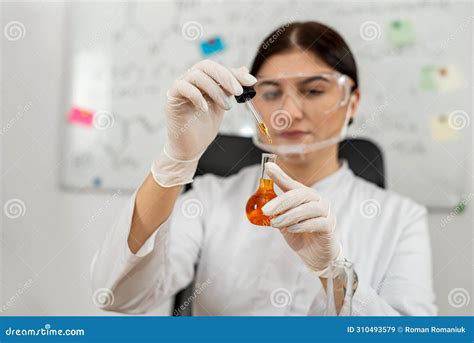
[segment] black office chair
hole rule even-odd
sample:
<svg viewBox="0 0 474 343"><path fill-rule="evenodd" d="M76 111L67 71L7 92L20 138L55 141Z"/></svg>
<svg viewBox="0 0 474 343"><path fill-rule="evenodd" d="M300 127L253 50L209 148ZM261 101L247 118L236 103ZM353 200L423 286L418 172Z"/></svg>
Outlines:
<svg viewBox="0 0 474 343"><path fill-rule="evenodd" d="M201 158L198 165L196 175L202 175L208 173L215 174L221 176L228 176L236 173L241 169L246 166L260 163L263 151L254 145L251 138L225 135L218 135L208 148ZM354 174L371 182L382 188L385 188L384 166L382 152L376 144L370 141L363 139L346 139L339 144L339 158L347 160L349 166ZM175 297L173 315L187 316L191 316L191 305L186 307L184 311L178 311L179 307L192 295L193 289L193 282L184 289L178 292ZM192 187L192 184L186 186L186 190Z"/></svg>

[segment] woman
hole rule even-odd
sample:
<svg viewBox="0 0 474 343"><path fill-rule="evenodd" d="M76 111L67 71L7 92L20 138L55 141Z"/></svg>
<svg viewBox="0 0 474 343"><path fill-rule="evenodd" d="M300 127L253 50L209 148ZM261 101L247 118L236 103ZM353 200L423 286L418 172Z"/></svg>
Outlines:
<svg viewBox="0 0 474 343"><path fill-rule="evenodd" d="M381 189L355 176L344 161L338 161L338 142L343 138L348 123L355 113L360 97L356 65L351 51L339 34L326 26L312 21L281 27L267 37L279 37L270 43L268 39L263 42L249 72L246 68L230 69L209 60L199 62L180 77L168 91L166 111L168 135L164 150L152 166L150 174L139 188L116 225L109 231L104 244L93 261L93 289L108 288L114 296L104 309L129 313L143 313L168 299L196 277L196 291L193 297L193 315L306 315L323 314L328 266L332 261L346 259L354 263L357 277L352 307L354 315L435 315L436 311L431 275L430 246L425 208L404 197ZM257 93L254 103L267 125L273 141L271 145L260 135L254 140L257 145L278 155L277 163L267 163L268 174L275 180L277 196L263 208L264 214L274 216L269 227L257 227L249 223L244 212L245 203L257 186L260 166L251 166L228 178L207 175L195 178L191 191L181 194L183 185L192 182L199 158L216 136L225 111L230 109L230 98L242 93L242 86L255 86ZM367 215L363 207L368 201L377 205L379 211L375 215ZM187 206L199 205L201 216L189 216ZM283 305L274 298L282 290L287 298ZM336 293L338 311L342 308L343 297Z"/></svg>

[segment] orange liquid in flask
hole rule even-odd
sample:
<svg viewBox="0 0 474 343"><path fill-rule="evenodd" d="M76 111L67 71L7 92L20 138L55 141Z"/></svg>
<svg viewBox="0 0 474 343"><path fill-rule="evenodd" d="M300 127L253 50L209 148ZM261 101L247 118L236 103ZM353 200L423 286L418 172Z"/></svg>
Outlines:
<svg viewBox="0 0 474 343"><path fill-rule="evenodd" d="M248 200L246 206L246 215L250 222L256 225L263 226L270 226L270 220L273 218L264 215L261 209L269 201L277 196L274 190L273 184L273 180L268 177L265 173L264 166L266 162L275 162L276 158L276 155L270 154L262 154L262 175L259 182L259 186L257 190Z"/></svg>

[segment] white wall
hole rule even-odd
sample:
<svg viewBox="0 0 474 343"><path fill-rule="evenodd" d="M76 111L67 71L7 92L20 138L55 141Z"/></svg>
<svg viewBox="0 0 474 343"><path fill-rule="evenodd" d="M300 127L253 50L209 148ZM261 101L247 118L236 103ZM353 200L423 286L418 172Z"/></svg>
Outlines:
<svg viewBox="0 0 474 343"><path fill-rule="evenodd" d="M24 292L4 314L17 315L102 315L107 314L93 306L89 283L89 266L93 255L104 236L105 231L127 200L126 196L114 197L110 194L67 193L58 189L58 174L60 166L60 129L64 115L61 110L63 50L63 34L65 5L60 3L13 3L3 4L2 27L12 20L20 21L25 27L25 37L17 41L8 41L2 36L2 126L4 130L2 137L3 158L2 169L2 202L12 198L19 198L25 203L25 216L14 219L2 216L2 305L24 287ZM17 106L22 108L31 102L30 109L23 114L17 115ZM169 314L169 304L154 314ZM34 280L30 283L24 284L30 278ZM19 118L12 123L12 118Z"/></svg>
<svg viewBox="0 0 474 343"><path fill-rule="evenodd" d="M60 3L47 2L37 3L2 3L2 30L7 23L14 20L21 22L25 27L25 37L16 41L8 41L2 34L2 79L1 83L2 137L2 183L1 202L2 208L8 199L17 198L24 202L25 214L15 220L2 215L1 261L0 265L2 290L0 307L6 305L3 315L106 315L92 305L88 279L88 269L91 259L107 228L125 203L126 197L113 198L111 194L70 193L59 190L57 184L60 162L60 129L64 115L61 110L65 5ZM463 215L454 217L445 227L441 224L448 214L429 215L434 261L434 276L440 314L447 315L473 315L472 299L469 305L457 308L449 304L448 293L455 288L464 288L472 298L473 283L473 217L472 200ZM153 314L165 314L168 310L167 304ZM472 185L466 185L466 193L472 192ZM472 175L472 169L465 174Z"/></svg>

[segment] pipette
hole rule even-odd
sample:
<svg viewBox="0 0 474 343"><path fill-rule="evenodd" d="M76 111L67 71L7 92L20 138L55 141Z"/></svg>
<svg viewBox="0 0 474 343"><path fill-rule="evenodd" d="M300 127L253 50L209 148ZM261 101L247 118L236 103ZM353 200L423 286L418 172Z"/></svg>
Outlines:
<svg viewBox="0 0 474 343"><path fill-rule="evenodd" d="M266 136L266 137L271 144L272 140L269 134L268 129L259 113L255 108L251 100L256 94L255 88L251 87L243 86L243 92L240 96L235 96L237 103L245 103L247 107L253 115L254 118L261 133Z"/></svg>

